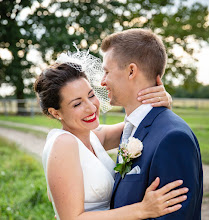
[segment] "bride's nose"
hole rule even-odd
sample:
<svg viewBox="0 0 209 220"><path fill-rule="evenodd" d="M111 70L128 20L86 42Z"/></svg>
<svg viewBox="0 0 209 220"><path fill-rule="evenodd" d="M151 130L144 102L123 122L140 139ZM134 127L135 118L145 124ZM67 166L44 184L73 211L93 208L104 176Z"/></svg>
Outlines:
<svg viewBox="0 0 209 220"><path fill-rule="evenodd" d="M86 107L86 111L93 113L96 112L97 108L94 104L94 103L89 100L88 99Z"/></svg>

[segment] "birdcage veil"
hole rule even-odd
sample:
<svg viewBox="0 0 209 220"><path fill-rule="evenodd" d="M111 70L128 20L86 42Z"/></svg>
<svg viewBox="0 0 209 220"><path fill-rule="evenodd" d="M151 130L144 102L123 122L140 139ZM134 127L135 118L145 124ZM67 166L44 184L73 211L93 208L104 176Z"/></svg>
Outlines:
<svg viewBox="0 0 209 220"><path fill-rule="evenodd" d="M73 43L73 44L77 51L76 52L72 52L68 51L67 53L61 53L58 57L56 61L56 63L61 64L65 63L69 65L77 70L81 72L84 72L88 79L90 84L94 90L96 95L100 101L100 107L103 113L105 113L111 109L110 100L109 102L108 93L104 86L103 88L101 85L101 81L104 73L103 71L102 64L102 60L90 54L89 51L80 51L77 47L75 43Z"/></svg>

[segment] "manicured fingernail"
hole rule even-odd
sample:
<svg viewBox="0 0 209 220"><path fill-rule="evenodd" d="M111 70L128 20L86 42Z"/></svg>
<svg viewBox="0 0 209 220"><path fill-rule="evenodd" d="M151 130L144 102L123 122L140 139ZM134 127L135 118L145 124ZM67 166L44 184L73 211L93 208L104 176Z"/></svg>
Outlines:
<svg viewBox="0 0 209 220"><path fill-rule="evenodd" d="M178 182L179 184L183 184L183 180L179 180Z"/></svg>
<svg viewBox="0 0 209 220"><path fill-rule="evenodd" d="M186 201L187 197L186 194L185 196L184 194L183 199L185 199Z"/></svg>
<svg viewBox="0 0 209 220"><path fill-rule="evenodd" d="M140 92L137 94L140 96L143 94Z"/></svg>
<svg viewBox="0 0 209 220"><path fill-rule="evenodd" d="M184 191L187 192L190 190L187 188L185 188Z"/></svg>
<svg viewBox="0 0 209 220"><path fill-rule="evenodd" d="M142 102L142 103L146 103L146 100L145 100L143 101Z"/></svg>
<svg viewBox="0 0 209 220"><path fill-rule="evenodd" d="M143 99L140 97L138 97L138 100L141 101Z"/></svg>

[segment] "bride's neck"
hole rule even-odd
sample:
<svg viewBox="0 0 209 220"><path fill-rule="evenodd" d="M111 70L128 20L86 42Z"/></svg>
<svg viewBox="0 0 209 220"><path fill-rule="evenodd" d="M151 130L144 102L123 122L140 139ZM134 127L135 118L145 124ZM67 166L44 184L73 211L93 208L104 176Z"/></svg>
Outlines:
<svg viewBox="0 0 209 220"><path fill-rule="evenodd" d="M68 131L74 135L83 142L83 143L87 148L91 149L90 136L90 130L88 131L82 132L78 131L74 131L65 127L64 127L61 129Z"/></svg>

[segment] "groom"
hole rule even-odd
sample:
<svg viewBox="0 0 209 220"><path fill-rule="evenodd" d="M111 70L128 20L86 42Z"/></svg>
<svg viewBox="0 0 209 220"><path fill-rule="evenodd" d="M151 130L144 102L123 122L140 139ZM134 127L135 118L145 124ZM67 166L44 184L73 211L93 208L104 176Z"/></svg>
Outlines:
<svg viewBox="0 0 209 220"><path fill-rule="evenodd" d="M141 201L148 187L156 177L160 177L160 187L170 182L180 179L184 181L183 185L189 188L188 196L187 200L182 203L182 207L179 211L163 216L157 219L182 220L197 220L201 219L201 208L203 184L202 165L200 151L197 139L189 127L181 118L165 107L160 107L152 108L151 105L139 103L137 99L137 95L139 88L144 89L151 86L155 86L157 75L163 76L166 64L166 53L165 48L161 40L154 34L151 31L139 29L132 29L113 34L107 37L103 40L101 49L104 53L103 62L105 73L101 84L106 87L111 104L125 107L126 115L125 120L126 124L124 129L129 128L122 133L126 133L142 141L144 147L141 156L133 160L132 169L134 174L126 174L123 180L118 172L116 175L111 202L111 208L116 208ZM134 98L133 94L136 94Z"/></svg>

